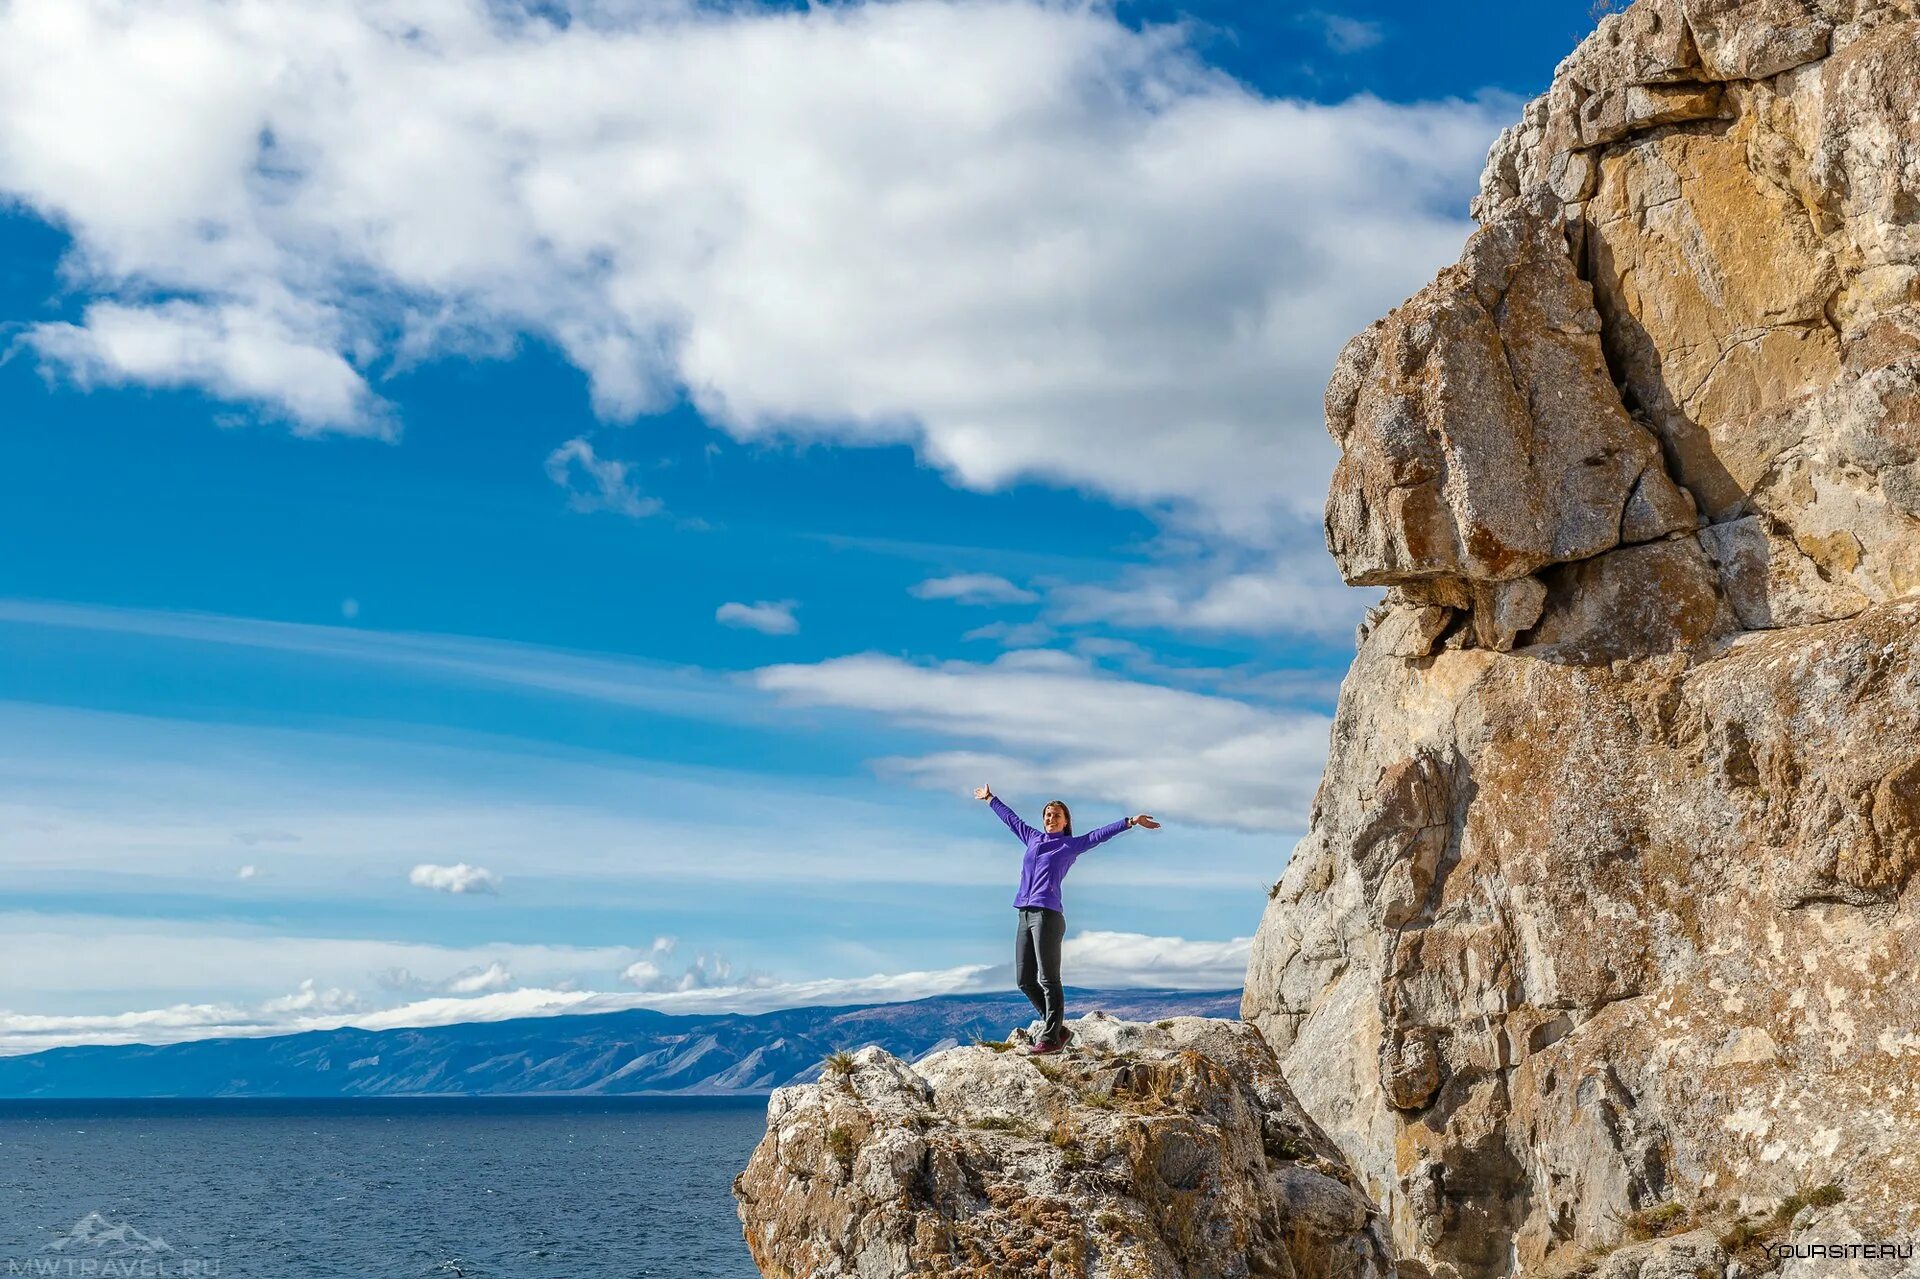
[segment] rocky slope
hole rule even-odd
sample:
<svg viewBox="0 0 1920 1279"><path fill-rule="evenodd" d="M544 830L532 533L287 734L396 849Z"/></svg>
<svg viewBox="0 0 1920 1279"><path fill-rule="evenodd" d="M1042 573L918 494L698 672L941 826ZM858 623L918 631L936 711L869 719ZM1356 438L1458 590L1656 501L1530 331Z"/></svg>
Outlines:
<svg viewBox="0 0 1920 1279"><path fill-rule="evenodd" d="M1312 1279L1384 1279L1392 1273L1376 1216L1336 1148L1296 1102L1259 1033L1244 1023L1195 1017L1134 1024L1097 1014L1071 1023L1078 1038L1069 1053L1040 1059L984 1046L955 1047L910 1066L876 1047L835 1060L820 1083L780 1089L770 1099L768 1132L734 1186L747 1241L763 1274L776 1279L889 1279L912 1274L1063 1279L1229 1279L1240 1275Z"/></svg>
<svg viewBox="0 0 1920 1279"><path fill-rule="evenodd" d="M1796 1238L1911 1240L1920 1226L1920 420L1920 9L1913 0L1641 0L1601 23L1492 151L1462 262L1346 347L1327 391L1328 424L1343 452L1327 503L1327 541L1348 581L1387 587L1346 680L1311 828L1275 890L1254 946L1242 1011L1265 1032L1308 1112L1326 1128L1389 1216L1395 1249L1442 1275L1490 1276L1558 1269L1619 1240L1631 1215L1772 1204L1799 1188L1837 1183L1842 1200L1804 1213Z"/></svg>

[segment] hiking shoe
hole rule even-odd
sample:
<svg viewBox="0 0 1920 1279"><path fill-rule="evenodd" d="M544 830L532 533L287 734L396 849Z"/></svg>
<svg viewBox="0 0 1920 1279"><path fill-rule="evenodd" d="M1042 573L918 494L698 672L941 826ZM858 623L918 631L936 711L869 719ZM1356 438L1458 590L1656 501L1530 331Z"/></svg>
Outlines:
<svg viewBox="0 0 1920 1279"><path fill-rule="evenodd" d="M1027 1050L1028 1055L1038 1055L1058 1053L1066 1047L1071 1038L1071 1033L1063 1030L1061 1034L1050 1039L1044 1039Z"/></svg>

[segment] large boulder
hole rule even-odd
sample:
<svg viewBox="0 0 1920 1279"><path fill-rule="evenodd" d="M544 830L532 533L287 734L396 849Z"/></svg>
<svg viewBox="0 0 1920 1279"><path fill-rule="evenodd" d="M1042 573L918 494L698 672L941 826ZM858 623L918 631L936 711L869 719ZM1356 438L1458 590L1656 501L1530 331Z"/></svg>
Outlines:
<svg viewBox="0 0 1920 1279"><path fill-rule="evenodd" d="M1471 591L1474 586L1513 582L1552 564L1587 558L1627 541L1647 541L1697 524L1691 504L1665 475L1656 438L1628 415L1606 367L1591 289L1575 274L1558 209L1540 200L1478 231L1461 261L1408 303L1349 342L1338 362L1327 396L1328 425L1342 451L1327 503L1327 543L1351 583Z"/></svg>
<svg viewBox="0 0 1920 1279"><path fill-rule="evenodd" d="M1055 1279L1387 1279L1392 1273L1376 1212L1330 1139L1303 1113L1256 1028L1241 1022L1182 1017L1146 1026L1096 1014L1072 1023L1077 1042L1062 1055L1034 1058L1006 1044L952 1048L910 1065L874 1047L831 1062L819 1083L782 1088L770 1097L767 1133L734 1186L747 1242L762 1273L775 1279L895 1279L915 1275L1051 1277Z"/></svg>

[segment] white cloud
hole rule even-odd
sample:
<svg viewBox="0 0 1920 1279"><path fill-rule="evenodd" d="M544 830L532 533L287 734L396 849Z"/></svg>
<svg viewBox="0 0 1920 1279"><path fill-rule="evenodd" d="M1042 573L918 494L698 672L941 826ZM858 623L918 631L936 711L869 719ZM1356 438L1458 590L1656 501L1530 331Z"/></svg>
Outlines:
<svg viewBox="0 0 1920 1279"><path fill-rule="evenodd" d="M768 9L683 4L582 5L564 27L488 0L348 0L317 6L259 0L14 0L0 9L0 191L73 235L67 274L79 321L30 325L22 339L43 361L83 381L196 387L288 417L300 431L392 432L373 384L389 370L438 355L502 354L522 335L552 344L588 376L595 405L617 419L686 397L731 433L910 443L960 484L988 489L1026 477L1174 510L1248 538L1268 536L1275 512L1317 509L1334 452L1320 425L1320 388L1339 343L1457 254L1472 178L1509 104L1268 101L1201 64L1171 27L1133 31L1104 7L1021 0L928 0ZM1326 29L1349 46L1368 37L1356 23Z"/></svg>
<svg viewBox="0 0 1920 1279"><path fill-rule="evenodd" d="M505 990L513 984L512 974L499 960L492 960L485 967L469 969L455 976L446 985L446 992L457 995L470 995Z"/></svg>
<svg viewBox="0 0 1920 1279"><path fill-rule="evenodd" d="M1076 655L1042 650L1006 653L990 664L955 662L921 666L878 653L764 668L754 674L759 686L798 702L831 705L879 714L897 723L972 744L966 748L881 763L924 783L957 789L986 780L1007 791L1041 789L1080 795L1178 820L1245 830L1300 830L1323 764L1330 721L1320 714L1274 710L1207 694L1106 676Z"/></svg>
<svg viewBox="0 0 1920 1279"><path fill-rule="evenodd" d="M922 600L951 600L962 604L979 605L1029 603L1040 598L1037 594L997 575L978 573L967 573L925 580L910 588L910 594Z"/></svg>
<svg viewBox="0 0 1920 1279"><path fill-rule="evenodd" d="M994 622L968 630L962 637L963 641L993 640L1008 648L1029 648L1050 644L1058 636L1055 628L1045 622L1024 622L1020 623Z"/></svg>
<svg viewBox="0 0 1920 1279"><path fill-rule="evenodd" d="M736 981L733 966L723 955L701 952L677 974L667 971L660 962L671 957L677 946L677 938L659 937L653 942L648 958L637 960L623 969L620 975L623 982L640 990L652 992L681 992L715 989L733 990L766 988L775 984L770 976L760 973L744 974Z"/></svg>
<svg viewBox="0 0 1920 1279"><path fill-rule="evenodd" d="M581 437L568 441L553 451L545 461L546 473L553 482L567 492L569 508L582 512L607 511L636 518L656 513L660 508L659 500L642 497L629 477L628 463L599 457L589 441Z"/></svg>
<svg viewBox="0 0 1920 1279"><path fill-rule="evenodd" d="M117 634L283 653L305 658L396 667L443 680L512 686L636 708L717 720L738 721L754 717L749 700L727 681L697 668L450 635L377 631L210 614L0 599L0 621L101 634ZM254 838L264 841L297 838L269 831ZM250 843L248 832L235 837Z"/></svg>
<svg viewBox="0 0 1920 1279"><path fill-rule="evenodd" d="M453 894L495 893L501 881L499 876L486 869L461 862L451 865L439 865L427 863L416 865L409 874L409 882L416 886Z"/></svg>
<svg viewBox="0 0 1920 1279"><path fill-rule="evenodd" d="M246 302L206 304L176 300L142 306L99 301L86 307L82 324L44 323L29 327L21 341L44 360L64 368L82 387L96 384L202 388L223 399L255 402L279 411L302 433L333 431L390 438L393 424L358 372L338 350L341 322L310 303L285 302L281 311Z"/></svg>
<svg viewBox="0 0 1920 1279"><path fill-rule="evenodd" d="M303 979L296 993L264 1001L260 1011L269 1014L302 1013L340 1013L352 1011L360 1006L359 996L355 992L334 988L320 989L313 978Z"/></svg>
<svg viewBox="0 0 1920 1279"><path fill-rule="evenodd" d="M1328 46L1337 53L1355 53L1377 46L1384 39L1384 29L1381 23L1330 12L1317 10L1303 13L1300 18L1319 27Z"/></svg>
<svg viewBox="0 0 1920 1279"><path fill-rule="evenodd" d="M418 739L155 722L134 716L0 706L0 874L21 892L64 893L83 883L90 894L226 891L250 901L263 893L291 908L318 900L384 912L394 869L438 862L449 848L527 888L513 896L523 908L562 892L629 906L658 927L671 920L674 903L705 904L719 894L754 913L752 888L827 886L845 900L903 885L978 888L1003 884L1005 868L982 854L1003 835L958 791L939 796L851 779L843 783L571 753L565 760L498 742L439 747ZM1282 852L1271 837L1190 826L1157 833L1151 855L1103 862L1099 874L1113 885L1217 894L1232 900L1272 877ZM237 884L226 848L236 830L265 829L271 822L287 841L253 883ZM331 980L349 986L357 973L400 965L439 981L460 968L500 957L525 984L553 982L527 960L483 953L438 971L399 955L374 957ZM278 972L271 995L322 969L310 965ZM181 999L226 982L215 971L181 984ZM25 990L60 978L41 968L32 981L0 964ZM644 950L607 964L609 974L652 952Z"/></svg>
<svg viewBox="0 0 1920 1279"><path fill-rule="evenodd" d="M31 1014L0 1011L0 1052L16 1053L74 1044L109 1044L169 1042L237 1031L227 1028L246 1025L251 1019L250 1011L240 1006L208 1003L186 1004L109 1014Z"/></svg>
<svg viewBox="0 0 1920 1279"><path fill-rule="evenodd" d="M176 1003L156 1008L110 1013L25 1013L0 1009L0 1054L78 1044L162 1043L193 1039L281 1034L346 1026L385 1029L647 1008L672 1013L761 1012L790 1007L901 1001L938 995L1009 990L1010 964L977 964L853 977L781 981L760 973L737 977L723 960L703 955L691 974L656 988L611 993L562 981L513 989L504 962L466 969L446 982L445 992L374 1007L356 993L303 979L295 993L250 1004L239 1000ZM1243 977L1250 938L1209 941L1121 932L1087 931L1065 938L1062 961L1076 985L1206 990L1237 988ZM432 964L445 964L464 953L414 945L261 936L249 939L208 935L203 931L177 934L163 962L208 967L250 955L272 968L278 952L319 945L352 954L408 952ZM389 968L374 977L389 995L418 995L423 982L406 968ZM11 929L0 934L0 958L10 959L51 934L25 935ZM112 937L116 957L129 945L150 943L154 938L96 928L85 937ZM573 952L578 960L598 960L599 952ZM564 958L570 952L554 947L547 959ZM538 948L513 948L537 957Z"/></svg>
<svg viewBox="0 0 1920 1279"><path fill-rule="evenodd" d="M798 632L799 624L793 613L797 606L796 600L760 601L753 604L728 602L716 609L715 618L721 624L739 628L756 630L769 635L789 635Z"/></svg>
<svg viewBox="0 0 1920 1279"><path fill-rule="evenodd" d="M1350 588L1342 581L1331 559L1316 547L1309 551L1269 553L1252 558L1230 555L1207 560L1153 565L1127 572L1115 583L1063 586L1049 597L1048 616L1064 623L1100 622L1189 633L1268 635L1287 633L1332 638L1347 638L1380 592Z"/></svg>
<svg viewBox="0 0 1920 1279"><path fill-rule="evenodd" d="M1239 986L1245 977L1252 938L1244 937L1223 941L1202 941L1115 931L1083 931L1062 942L1063 969L1072 973L1074 984L1085 986L1160 987L1180 989L1226 989Z"/></svg>
<svg viewBox="0 0 1920 1279"><path fill-rule="evenodd" d="M237 873L237 878L244 880L252 879L257 876L257 868L253 865L250 864L241 866Z"/></svg>

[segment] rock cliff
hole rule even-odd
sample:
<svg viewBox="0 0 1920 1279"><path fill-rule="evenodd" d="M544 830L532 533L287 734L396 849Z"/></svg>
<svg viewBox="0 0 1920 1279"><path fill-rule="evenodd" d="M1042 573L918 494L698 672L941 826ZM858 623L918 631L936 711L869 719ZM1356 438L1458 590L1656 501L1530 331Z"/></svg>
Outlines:
<svg viewBox="0 0 1920 1279"><path fill-rule="evenodd" d="M1164 1030L1086 1022L1087 1051L1057 1065L957 1048L913 1067L867 1052L820 1086L781 1090L739 1196L754 1255L769 1276L1385 1274L1471 1279L1581 1272L1603 1279L1836 1273L1822 1261L1764 1256L1753 1244L1920 1240L1920 423L1920 0L1640 0L1601 22L1492 151L1461 262L1345 347L1327 389L1327 423L1342 452L1326 506L1326 542L1348 581L1387 588L1362 628L1310 826L1267 904L1246 979L1242 1025L1179 1019ZM1912 1261L1872 1263L1854 1273L1920 1275Z"/></svg>
<svg viewBox="0 0 1920 1279"><path fill-rule="evenodd" d="M906 1275L1037 1276L1055 1279L1385 1279L1392 1274L1379 1221L1336 1148L1296 1102L1259 1033L1243 1022L1183 1017L1143 1025L1094 1014L1075 1022L1076 1042L1068 1053L1034 1059L1001 1044L951 1048L910 1066L876 1047L833 1059L820 1083L782 1088L770 1098L768 1132L734 1186L740 1215L754 1260L770 1279L891 1279Z"/></svg>
<svg viewBox="0 0 1920 1279"><path fill-rule="evenodd" d="M1462 261L1346 346L1327 391L1328 426L1343 451L1327 503L1327 542L1348 581L1386 587L1344 684L1313 823L1269 901L1250 964L1242 1013L1263 1030L1307 1110L1337 1141L1389 1218L1395 1251L1443 1275L1492 1276L1570 1268L1622 1240L1625 1222L1761 1206L1826 1186L1794 1237L1910 1240L1920 1233L1920 407L1920 6L1913 0L1643 0L1601 22L1492 151Z"/></svg>

